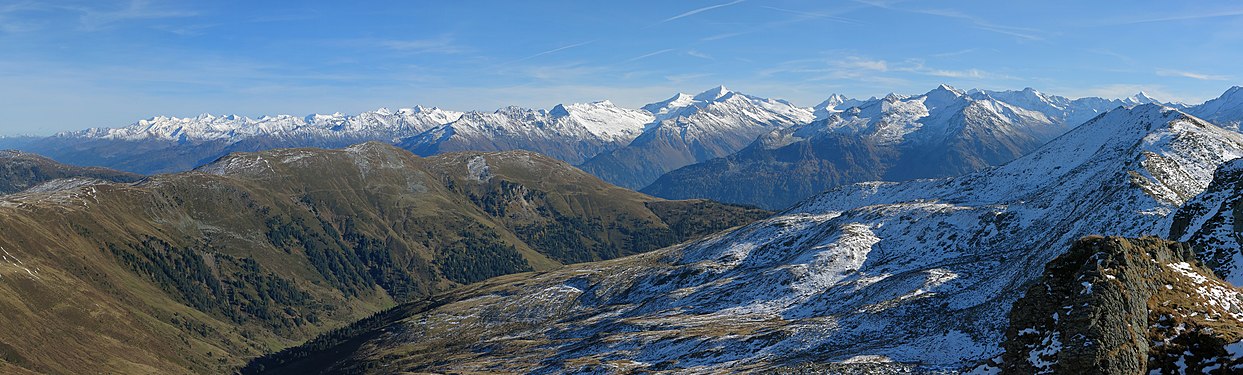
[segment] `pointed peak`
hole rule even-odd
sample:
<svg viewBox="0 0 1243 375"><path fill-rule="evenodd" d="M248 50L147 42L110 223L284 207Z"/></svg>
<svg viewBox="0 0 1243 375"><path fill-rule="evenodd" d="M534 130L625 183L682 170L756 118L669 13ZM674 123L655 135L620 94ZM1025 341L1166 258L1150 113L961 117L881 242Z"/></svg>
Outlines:
<svg viewBox="0 0 1243 375"><path fill-rule="evenodd" d="M1139 92L1132 96L1122 99L1123 102L1133 105L1144 104L1157 103L1161 102L1153 98L1143 91L1139 91Z"/></svg>
<svg viewBox="0 0 1243 375"><path fill-rule="evenodd" d="M721 85L700 93L694 97L695 100L700 101L713 101L723 97L732 92L725 87L725 86Z"/></svg>
<svg viewBox="0 0 1243 375"><path fill-rule="evenodd" d="M554 117L564 117L570 114L568 110L564 104L557 104L550 110L549 110L548 114Z"/></svg>
<svg viewBox="0 0 1243 375"><path fill-rule="evenodd" d="M1233 86L1224 92L1218 97L1210 100L1201 106L1205 106L1210 102L1225 103L1234 104L1243 103L1243 87L1239 86Z"/></svg>
<svg viewBox="0 0 1243 375"><path fill-rule="evenodd" d="M954 96L961 96L965 95L965 93L946 84L940 84L940 85L927 93L926 95L932 96L933 95L943 95L948 94Z"/></svg>
<svg viewBox="0 0 1243 375"><path fill-rule="evenodd" d="M668 99L658 102L645 105L640 108L653 114L658 114L661 112L670 108L675 108L687 105L694 100L693 97L688 94L682 93L679 92Z"/></svg>
<svg viewBox="0 0 1243 375"><path fill-rule="evenodd" d="M834 93L829 95L825 101L821 103L821 106L826 105L831 105L829 106L837 105L849 100L849 98L841 94Z"/></svg>

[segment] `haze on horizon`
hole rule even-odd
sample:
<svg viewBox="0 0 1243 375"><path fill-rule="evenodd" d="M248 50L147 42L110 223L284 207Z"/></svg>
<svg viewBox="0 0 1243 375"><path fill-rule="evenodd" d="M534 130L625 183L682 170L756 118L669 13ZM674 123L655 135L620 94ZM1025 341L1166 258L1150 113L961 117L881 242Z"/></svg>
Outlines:
<svg viewBox="0 0 1243 375"><path fill-rule="evenodd" d="M810 106L835 92L861 98L894 93L922 93L943 82L959 88L1014 89L1030 87L1058 95L1120 97L1143 91L1159 99L1197 103L1216 96L1243 77L1236 69L1243 50L1222 47L1243 43L1243 5L1225 0L1187 4L1151 1L1120 3L1061 1L1024 2L859 0L830 2L721 0L666 2L593 3L570 1L524 2L369 2L362 4L272 4L226 1L191 4L160 0L18 1L0 5L0 98L7 116L0 123L0 135L50 133L96 126L122 126L153 115L355 113L380 107L436 106L458 110L491 110L506 104L546 109L558 103L608 99L627 108L664 99L676 92L695 92L720 84L736 90Z"/></svg>

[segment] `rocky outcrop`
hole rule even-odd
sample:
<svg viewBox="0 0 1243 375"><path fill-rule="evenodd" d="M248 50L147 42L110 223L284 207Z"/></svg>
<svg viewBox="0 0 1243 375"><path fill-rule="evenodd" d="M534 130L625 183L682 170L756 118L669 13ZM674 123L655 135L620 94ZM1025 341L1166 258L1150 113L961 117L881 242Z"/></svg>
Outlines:
<svg viewBox="0 0 1243 375"><path fill-rule="evenodd" d="M1210 270L1199 264L1188 245L1152 237L1136 239L1094 236L1081 239L1066 253L1048 264L1043 275L1014 306L1002 356L1003 373L1016 374L1056 373L1097 374L1142 374L1152 370L1161 373L1222 373L1243 370L1243 297L1237 289L1214 276Z"/></svg>

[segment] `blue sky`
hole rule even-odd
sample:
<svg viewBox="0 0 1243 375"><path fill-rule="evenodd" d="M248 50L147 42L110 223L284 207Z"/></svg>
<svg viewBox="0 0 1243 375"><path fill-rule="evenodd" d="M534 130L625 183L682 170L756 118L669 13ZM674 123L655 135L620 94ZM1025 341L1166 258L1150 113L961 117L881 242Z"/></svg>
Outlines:
<svg viewBox="0 0 1243 375"><path fill-rule="evenodd" d="M1121 97L1143 90L1160 99L1201 102L1243 81L1243 3L1228 1L769 1L741 0L647 1L350 1L213 1L191 2L150 0L0 1L0 134L40 134L96 126L122 126L153 115L353 113L382 107L434 106L462 110L491 110L508 104L546 109L558 103L607 99L629 108L721 84L736 90L811 106L834 92L859 97L925 92L942 82L961 88L1018 89L1028 86L1059 95Z"/></svg>

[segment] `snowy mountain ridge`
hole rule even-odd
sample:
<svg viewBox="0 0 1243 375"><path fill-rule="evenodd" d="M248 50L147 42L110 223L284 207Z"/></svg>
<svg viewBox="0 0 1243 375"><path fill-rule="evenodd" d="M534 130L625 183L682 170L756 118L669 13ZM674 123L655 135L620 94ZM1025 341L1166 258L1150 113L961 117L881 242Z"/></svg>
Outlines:
<svg viewBox="0 0 1243 375"><path fill-rule="evenodd" d="M693 96L680 93L665 101L645 105L643 109L655 115L655 121L647 127L672 126L681 129L681 133L692 138L701 134L728 131L734 128L751 127L780 127L811 122L814 118L809 109L796 106L786 101L753 96L729 90L722 85Z"/></svg>
<svg viewBox="0 0 1243 375"><path fill-rule="evenodd" d="M811 122L815 117L810 109L796 106L784 100L768 99L732 91L721 85L693 96L680 93L666 100L644 106L643 110L653 114L654 118L634 140L619 148L601 153L585 161L579 167L611 183L633 189L641 188L669 171L688 165L729 155L738 151L764 133Z"/></svg>
<svg viewBox="0 0 1243 375"><path fill-rule="evenodd" d="M329 114L316 114L300 117L288 115L264 116L254 119L245 116L204 114L194 117L159 116L141 120L127 127L115 128L93 128L80 131L60 133L58 137L73 137L130 140L150 139L196 141L235 140L263 136L289 137L302 136L338 137L381 137L391 139L416 134L438 125L458 119L463 113L435 108L413 107L394 111L384 108L351 116L339 113Z"/></svg>
<svg viewBox="0 0 1243 375"><path fill-rule="evenodd" d="M191 141L234 140L260 136L293 137L301 136L386 138L395 139L413 136L436 127L455 122L467 113L485 114L481 112L461 112L432 107L417 106L393 110L384 108L352 115L338 113L301 116L276 115L251 118L246 116L205 114L193 117L158 116L138 121L128 126L113 128L96 128L60 133L56 136L124 140L158 139ZM776 114L765 116L752 112L739 116L760 119L767 117L782 117L795 122L809 122L814 119L823 119L832 114L886 100L904 100L914 96L891 94L882 99L858 100L832 93L825 101L810 108L798 107L783 100L762 98L743 94L718 86L695 95L679 93L667 100L646 105L637 110L618 107L606 100L587 103L559 104L548 110L525 109L533 113L543 112L553 118L570 117L584 129L578 129L580 135L614 141L629 141L644 129L635 122L650 128L665 120L692 115L714 103L728 103L736 94L751 105ZM1013 105L1030 110L1045 107L1065 111L1079 103L1108 103L1092 105L1091 116L1073 116L1085 120L1115 106L1130 106L1147 103L1161 103L1142 92L1130 98L1109 100L1097 98L1071 99L1039 93L1030 88L1020 91L992 91L970 90L967 94L976 97L991 96ZM1202 106L1201 112L1222 106L1211 101ZM505 126L508 119L494 118L499 126ZM518 107L500 109L493 113L511 112ZM807 111L813 112L809 120ZM1035 95L1035 100L1025 97Z"/></svg>
<svg viewBox="0 0 1243 375"><path fill-rule="evenodd" d="M501 151L515 149L535 151L572 163L579 163L597 154L623 146L638 136L655 118L647 111L621 108L606 100L592 103L557 105L551 111L529 109L513 106L500 109L491 113L474 111L465 113L454 121L433 127L422 133L402 139L398 144L402 147L424 156L453 151Z"/></svg>

